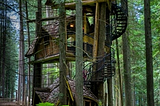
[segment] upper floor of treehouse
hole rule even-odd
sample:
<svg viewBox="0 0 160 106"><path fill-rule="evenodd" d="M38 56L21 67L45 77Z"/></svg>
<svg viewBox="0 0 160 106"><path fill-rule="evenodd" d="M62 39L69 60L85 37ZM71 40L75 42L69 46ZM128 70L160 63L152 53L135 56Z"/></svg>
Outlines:
<svg viewBox="0 0 160 106"><path fill-rule="evenodd" d="M47 62L59 60L59 25L59 21L58 20L54 20L52 23L45 25L41 27L41 36L37 36L30 47L26 54L27 57L34 56L35 56L35 60L38 62ZM66 56L68 61L72 61L75 60L75 50L76 46L75 31L75 15L71 15L71 16L66 17L66 29L67 27L66 36L66 51ZM85 21L83 20L84 25L83 28L83 45L84 57L91 56L92 56L93 44L93 30L94 32L93 28L94 28L89 22L88 18L86 16Z"/></svg>
<svg viewBox="0 0 160 106"><path fill-rule="evenodd" d="M105 36L111 35L110 36L112 37L109 39L113 40L116 39L122 35L125 31L127 24L127 16L123 10L118 6L114 4L115 5L108 5L112 3L111 2L110 0L82 0L83 14L83 53L84 58L92 57L93 55L93 51L95 40L95 36L98 36L98 33L95 33L100 31L99 26L98 28L100 19L98 18L99 14L96 8L97 3L101 3L106 2L106 9L110 11L111 12L105 13L108 14L112 17L113 14L115 17L114 21L117 23L113 22L112 23L113 19L109 19L112 21L108 22L104 22L106 23L106 30ZM54 18L52 14L54 10L57 10L58 6L55 4L50 1L52 0L47 0L46 3L48 11L46 13L47 18L43 19L41 19L41 21L45 21L45 25L44 23L40 28L40 35L37 34L35 39L32 43L25 56L28 57L33 56L35 57L34 62L48 63L51 62L59 61L59 21L58 17ZM71 2L73 3L65 3L65 6L66 10L70 10L69 16L66 12L66 38L65 36L66 42L66 50L65 48L66 53L66 57L67 61L74 61L75 59L76 38L75 31L76 24L75 22L76 16L74 12L75 10L75 2ZM105 41L107 39L104 39L104 43ZM107 31L108 29L111 31ZM104 49L106 45L104 45ZM49 20L51 21L46 21L47 20Z"/></svg>

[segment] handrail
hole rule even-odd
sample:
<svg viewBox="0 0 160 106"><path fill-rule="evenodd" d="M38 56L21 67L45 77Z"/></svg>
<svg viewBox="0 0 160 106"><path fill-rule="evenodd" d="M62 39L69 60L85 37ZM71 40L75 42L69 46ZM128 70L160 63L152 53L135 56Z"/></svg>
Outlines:
<svg viewBox="0 0 160 106"><path fill-rule="evenodd" d="M104 68L109 66L110 65L111 67L114 62L115 64L114 57L114 50L115 49L111 48L112 52L110 53L106 53L105 55L98 57L97 56L97 61L89 63L84 66L83 70L86 70L86 67L90 66L89 67L87 70L87 72L88 78L84 81L92 81L92 77L98 72L99 72L103 73L100 71L104 71ZM100 66L94 71L93 72L93 68L96 64L96 66L99 65L100 63ZM109 62L108 59L105 58L109 57L110 58ZM111 76L115 73L112 74L111 72L112 75L108 75Z"/></svg>
<svg viewBox="0 0 160 106"><path fill-rule="evenodd" d="M110 33L111 37L111 41L115 40L116 39L122 35L125 31L127 27L127 19L128 13L127 8L123 7L127 5L127 3L123 4L125 5L118 6L117 3L112 3L111 14L112 15L114 15L114 17L111 17L110 22L110 24L106 26L106 28L110 27L110 32L106 33L106 35L107 37Z"/></svg>

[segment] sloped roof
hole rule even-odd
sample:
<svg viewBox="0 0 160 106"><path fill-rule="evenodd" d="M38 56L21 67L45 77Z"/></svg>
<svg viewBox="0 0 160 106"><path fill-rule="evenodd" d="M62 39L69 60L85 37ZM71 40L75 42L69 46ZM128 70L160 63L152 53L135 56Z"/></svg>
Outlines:
<svg viewBox="0 0 160 106"><path fill-rule="evenodd" d="M38 37L36 37L33 41L26 54L24 55L27 57L28 57L34 54L35 50L36 43L38 39Z"/></svg>
<svg viewBox="0 0 160 106"><path fill-rule="evenodd" d="M58 38L59 36L58 37L59 33L59 21L58 20L54 20L52 23L45 25L42 27L42 37L36 37L33 41L26 54L24 55L27 57L31 56L36 52L35 49L36 45L38 42L38 40L44 36L46 36L46 34L47 34L52 37L54 38ZM75 21L75 15L71 15L71 16L66 17L66 21L68 22L73 21Z"/></svg>
<svg viewBox="0 0 160 106"><path fill-rule="evenodd" d="M59 31L59 21L55 20L57 21L55 21L50 24L44 25L43 28L46 32L48 32L49 35L53 37L58 38L59 33L58 29Z"/></svg>
<svg viewBox="0 0 160 106"><path fill-rule="evenodd" d="M44 91L38 92L40 91L35 91L38 96L42 101L43 102L48 102L56 104L58 103L59 86L59 79L56 79L53 84L46 88L50 89L50 92ZM92 100L96 102L98 101L97 98L87 87L83 86L83 95L84 97ZM75 81L70 79L68 79L69 87L71 87L67 89L71 89L72 95L74 99L75 97Z"/></svg>
<svg viewBox="0 0 160 106"><path fill-rule="evenodd" d="M92 100L97 101L97 98L87 87L83 86L83 96L87 98L92 98ZM75 97L75 81L73 80L68 80L72 93L73 97Z"/></svg>

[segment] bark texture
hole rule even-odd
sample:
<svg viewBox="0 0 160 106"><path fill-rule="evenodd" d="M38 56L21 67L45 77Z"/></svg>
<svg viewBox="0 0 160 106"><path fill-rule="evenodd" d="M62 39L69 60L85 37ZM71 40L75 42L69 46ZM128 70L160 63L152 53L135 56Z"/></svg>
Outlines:
<svg viewBox="0 0 160 106"><path fill-rule="evenodd" d="M83 34L82 30L83 24L82 18L83 20L82 15L82 4L81 0L76 0L76 69L75 84L75 88L76 86L75 90L76 94L75 92L76 96L75 94L76 102L76 106L83 106L83 79L82 75L83 65L83 50L82 52L83 48Z"/></svg>
<svg viewBox="0 0 160 106"><path fill-rule="evenodd" d="M60 60L60 92L59 96L60 100L60 105L66 105L67 103L67 89L65 89L66 87L66 80L65 80L67 68L66 65L67 67L66 60L66 53L65 55L66 51L66 35L65 31L66 33L65 28L65 13L66 15L65 8L65 4L64 4L65 2L60 1L59 12L59 31L60 37L59 41L60 55L59 62Z"/></svg>
<svg viewBox="0 0 160 106"><path fill-rule="evenodd" d="M152 52L152 43L151 28L151 23L150 8L150 0L144 0L144 15L145 23L144 21L145 25L145 36L146 52L146 71L147 87L147 106L154 106L154 95L153 80L153 67Z"/></svg>

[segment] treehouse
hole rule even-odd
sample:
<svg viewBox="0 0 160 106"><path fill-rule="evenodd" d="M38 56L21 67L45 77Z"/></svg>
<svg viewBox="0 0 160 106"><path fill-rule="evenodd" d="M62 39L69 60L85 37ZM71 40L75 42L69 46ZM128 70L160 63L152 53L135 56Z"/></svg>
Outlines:
<svg viewBox="0 0 160 106"><path fill-rule="evenodd" d="M58 92L59 94L59 78L57 78L51 85L45 88L35 88L34 91L34 97L35 103L33 104L37 104L41 102L41 103L50 102L48 103L53 103L57 106L59 105ZM76 105L75 100L75 81L70 79L67 79L66 82L66 86L68 94L67 97L67 101L69 106L74 106ZM84 85L83 90L84 94L83 92L84 99L83 97L84 102L84 106L97 106L98 104L98 100L96 96L86 87Z"/></svg>
<svg viewBox="0 0 160 106"><path fill-rule="evenodd" d="M95 86L94 83L100 82L102 83L113 76L115 73L115 68L114 49L110 47L113 41L121 36L125 32L127 25L127 11L125 8L127 4L125 4L118 6L116 1L112 0L113 1L107 0L82 0L83 14L83 57L84 61L88 61L90 63L84 65L84 71L87 71L86 77L84 79L84 83L87 87L92 88ZM39 29L35 39L32 43L25 56L28 57L34 57L34 60L29 62L29 63L34 65L33 87L41 87L41 68L42 64L47 63L52 63L59 62L60 49L59 48L59 21L57 16L53 18L48 18L39 20L41 21L46 20L52 20L51 22L47 22L44 26L39 26ZM74 13L66 16L66 38L65 36L66 42L66 62L75 61L76 40L75 29L76 25L75 21L76 15ZM65 9L68 10L75 11L75 2L70 3L65 3ZM45 4L49 6L54 10L58 7L53 1L53 3L49 0L47 0ZM105 12L106 16L102 19L103 15L99 15L104 13L99 7L99 3L103 4L104 2L106 5ZM103 29L103 32L100 31ZM98 40L101 39L101 41ZM40 21L35 21L38 22Z"/></svg>
<svg viewBox="0 0 160 106"><path fill-rule="evenodd" d="M34 55L35 56L35 60L34 63L37 62L44 63L48 63L52 61L59 61L59 42L58 44L59 36L59 30L58 32L59 26L59 21L57 20L52 23L44 26L41 29L41 35L43 35L39 37L39 36L33 41L32 45L29 49L26 54L27 57L30 56ZM75 24L75 15L73 16L66 17L67 31L67 37L66 35L67 42L66 51L67 61L71 61L75 60ZM83 40L83 47L85 52L84 55L85 57L85 53L86 53L92 56L93 44L93 26L91 26L89 22L87 16L85 19L85 26L83 29L84 33Z"/></svg>

